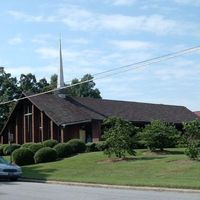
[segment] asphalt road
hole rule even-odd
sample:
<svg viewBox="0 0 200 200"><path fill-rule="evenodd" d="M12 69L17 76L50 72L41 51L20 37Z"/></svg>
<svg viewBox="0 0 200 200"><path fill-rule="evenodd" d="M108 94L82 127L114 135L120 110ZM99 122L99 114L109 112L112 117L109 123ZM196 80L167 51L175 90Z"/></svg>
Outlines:
<svg viewBox="0 0 200 200"><path fill-rule="evenodd" d="M171 192L161 191L130 190L122 189L117 189L99 188L93 187L73 186L54 184L39 183L21 182L0 182L0 200L113 200L132 200L130 199L138 200L200 200L200 193Z"/></svg>

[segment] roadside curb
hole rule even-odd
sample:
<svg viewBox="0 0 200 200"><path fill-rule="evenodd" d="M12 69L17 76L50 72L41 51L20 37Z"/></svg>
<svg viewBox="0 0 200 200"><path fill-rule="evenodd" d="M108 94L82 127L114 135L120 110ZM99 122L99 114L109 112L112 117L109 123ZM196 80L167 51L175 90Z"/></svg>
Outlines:
<svg viewBox="0 0 200 200"><path fill-rule="evenodd" d="M158 191L163 192L161 191L176 192L193 193L200 193L200 190L196 189L190 189L172 188L156 187L138 186L130 186L116 185L98 184L89 183L73 182L55 181L42 180L34 179L25 178L21 178L20 181L27 182L44 183L52 184L56 184L72 186L90 187L100 188L115 189L120 189L133 190L137 190L154 191Z"/></svg>

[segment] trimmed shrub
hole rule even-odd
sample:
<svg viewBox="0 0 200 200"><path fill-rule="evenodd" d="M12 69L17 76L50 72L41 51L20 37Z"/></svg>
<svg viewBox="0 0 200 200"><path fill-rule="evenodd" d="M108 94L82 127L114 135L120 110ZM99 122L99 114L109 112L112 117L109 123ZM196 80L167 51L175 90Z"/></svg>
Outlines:
<svg viewBox="0 0 200 200"><path fill-rule="evenodd" d="M40 149L35 153L34 157L35 163L41 163L55 161L57 158L57 153L55 149L48 147L44 147Z"/></svg>
<svg viewBox="0 0 200 200"><path fill-rule="evenodd" d="M62 158L71 156L73 153L71 145L64 143L60 143L55 146L54 147L54 148L56 151L59 158Z"/></svg>
<svg viewBox="0 0 200 200"><path fill-rule="evenodd" d="M34 162L33 156L34 156L33 152L28 149L29 148L22 148L24 147L17 149L12 153L12 159L14 163L21 166L24 165L33 164Z"/></svg>
<svg viewBox="0 0 200 200"><path fill-rule="evenodd" d="M17 144L12 144L10 145L6 145L3 149L3 153L6 157L6 155L11 155L13 151L21 147L21 145Z"/></svg>
<svg viewBox="0 0 200 200"><path fill-rule="evenodd" d="M33 143L35 144L31 144L29 147L29 148L34 154L40 149L44 147L44 145L40 143Z"/></svg>
<svg viewBox="0 0 200 200"><path fill-rule="evenodd" d="M57 140L53 140L49 139L51 140L45 140L43 143L43 145L46 147L50 147L52 148L59 143L58 142Z"/></svg>
<svg viewBox="0 0 200 200"><path fill-rule="evenodd" d="M32 142L28 142L30 143L25 143L21 145L21 148L28 148L33 144L35 143Z"/></svg>
<svg viewBox="0 0 200 200"><path fill-rule="evenodd" d="M104 151L106 149L106 145L105 141L100 141L96 143L96 149L99 151Z"/></svg>
<svg viewBox="0 0 200 200"><path fill-rule="evenodd" d="M197 160L200 154L200 146L198 149L198 147L194 145L191 145L187 147L185 151L185 153L189 158L193 160Z"/></svg>
<svg viewBox="0 0 200 200"><path fill-rule="evenodd" d="M96 147L96 143L95 143L90 142L86 144L86 152L93 152L97 151Z"/></svg>
<svg viewBox="0 0 200 200"><path fill-rule="evenodd" d="M72 147L72 151L74 154L79 153L85 152L86 148L86 146L84 142L79 139L72 139L68 141L67 144L68 144Z"/></svg>
<svg viewBox="0 0 200 200"><path fill-rule="evenodd" d="M9 146L9 144L3 144L1 145L0 146L0 156L4 156L4 154L3 149L7 146Z"/></svg>

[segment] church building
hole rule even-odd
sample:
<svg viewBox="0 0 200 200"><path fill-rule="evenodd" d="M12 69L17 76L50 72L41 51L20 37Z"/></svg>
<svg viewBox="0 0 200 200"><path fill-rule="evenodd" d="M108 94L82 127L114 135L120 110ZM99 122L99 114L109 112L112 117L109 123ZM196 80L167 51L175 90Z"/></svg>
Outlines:
<svg viewBox="0 0 200 200"><path fill-rule="evenodd" d="M169 105L144 103L124 101L97 99L82 97L72 97L62 94L62 90L59 90L53 94L44 94L31 97L27 92L23 94L26 98L17 102L8 119L0 133L0 143L8 143L12 135L12 143L22 144L29 142L41 142L48 139L55 139L62 143L74 138L78 138L86 142L95 142L101 139L102 134L102 123L105 118L113 116L114 117L119 117L131 122L135 125L141 127L153 120L159 120L175 124L177 128L181 128L183 122L187 122L195 119L198 117L194 113L185 107ZM59 89L64 87L63 64L62 59L61 44L60 46L60 63L57 87Z"/></svg>

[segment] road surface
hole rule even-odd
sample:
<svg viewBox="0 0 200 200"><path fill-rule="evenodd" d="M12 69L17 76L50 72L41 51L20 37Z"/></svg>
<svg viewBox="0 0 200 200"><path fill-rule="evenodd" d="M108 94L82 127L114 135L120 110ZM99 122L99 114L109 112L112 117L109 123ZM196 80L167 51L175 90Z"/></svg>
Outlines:
<svg viewBox="0 0 200 200"><path fill-rule="evenodd" d="M0 200L132 200L130 199L139 200L200 200L200 193L171 192L163 191L153 191L122 189L114 189L91 187L77 186L73 186L54 184L41 183L21 182L0 182Z"/></svg>

